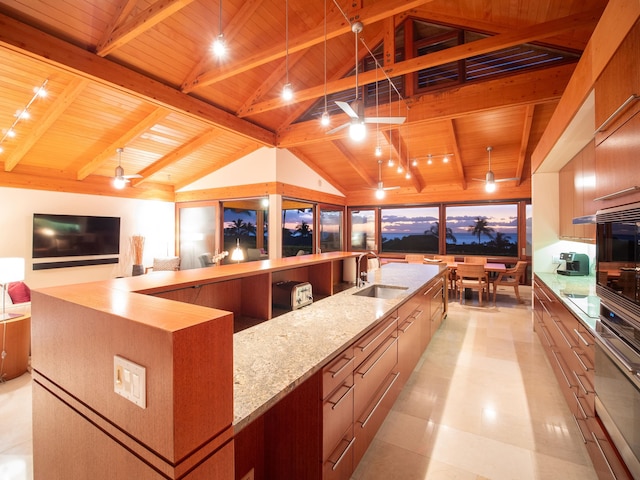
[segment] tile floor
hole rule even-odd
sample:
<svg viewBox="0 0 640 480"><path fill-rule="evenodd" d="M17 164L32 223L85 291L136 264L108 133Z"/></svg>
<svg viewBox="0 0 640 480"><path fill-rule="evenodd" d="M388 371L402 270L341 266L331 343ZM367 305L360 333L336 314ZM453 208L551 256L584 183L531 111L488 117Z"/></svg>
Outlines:
<svg viewBox="0 0 640 480"><path fill-rule="evenodd" d="M475 299L465 306L451 301L449 315L429 346L351 480L486 479L531 479L596 480L596 475L539 342L531 328L530 289L522 288L526 304L517 305L512 295L499 293L497 306L478 307ZM31 377L27 374L0 385L0 480L32 480L31 405Z"/></svg>
<svg viewBox="0 0 640 480"><path fill-rule="evenodd" d="M584 480L597 478L579 433L532 326L530 288L521 288L525 304L517 304L514 296L499 288L497 306L477 307L477 293L473 301L462 305L455 301L450 302L449 315L427 349L354 474L351 480L433 480L446 479L473 480L496 479L541 480L545 479Z"/></svg>

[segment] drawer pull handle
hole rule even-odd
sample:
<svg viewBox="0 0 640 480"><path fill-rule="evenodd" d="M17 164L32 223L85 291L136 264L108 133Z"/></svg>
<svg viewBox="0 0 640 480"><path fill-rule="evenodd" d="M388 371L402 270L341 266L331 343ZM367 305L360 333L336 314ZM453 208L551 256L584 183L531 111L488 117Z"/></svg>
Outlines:
<svg viewBox="0 0 640 480"><path fill-rule="evenodd" d="M631 103L639 99L640 99L640 95L633 94L625 100L595 131L596 134L606 130L607 126ZM598 200L597 198L593 200Z"/></svg>
<svg viewBox="0 0 640 480"><path fill-rule="evenodd" d="M576 426L579 432L584 444L587 444L587 440L582 432L582 430L579 424L578 420L576 416L572 414L572 416L576 424Z"/></svg>
<svg viewBox="0 0 640 480"><path fill-rule="evenodd" d="M354 389L355 385L353 385L348 388L348 390L335 402L330 401L328 402L332 404L332 410L335 410L339 405L351 392Z"/></svg>
<svg viewBox="0 0 640 480"><path fill-rule="evenodd" d="M555 326L565 342L566 342L567 346L572 349L576 347L578 345L573 345L569 340L563 331L563 326L561 320L557 319L554 318L553 321Z"/></svg>
<svg viewBox="0 0 640 480"><path fill-rule="evenodd" d="M352 446L356 439L356 437L353 437L349 442L345 448L336 461L336 462L332 462L329 460L332 464L333 463L332 470L335 470L339 465L341 461L342 461L346 454Z"/></svg>
<svg viewBox="0 0 640 480"><path fill-rule="evenodd" d="M579 375L576 371L573 372L578 384L585 394L591 394L595 393L594 391L590 390L588 390L580 379L580 377L583 375Z"/></svg>
<svg viewBox="0 0 640 480"><path fill-rule="evenodd" d="M394 339L384 350L369 367L366 371L362 372L363 373L358 372L361 376L363 378L371 371L384 356L387 351L396 344L398 340L396 336Z"/></svg>
<svg viewBox="0 0 640 480"><path fill-rule="evenodd" d="M575 393L573 393L574 398L576 402L577 406L581 413L584 420L586 421L590 417L586 412L581 404L580 400L579 399Z"/></svg>
<svg viewBox="0 0 640 480"><path fill-rule="evenodd" d="M541 325L541 330L544 337L548 345L548 347L550 347L554 346L554 345L549 338L549 337L546 332L547 328L546 325L542 324Z"/></svg>
<svg viewBox="0 0 640 480"><path fill-rule="evenodd" d="M349 364L353 359L353 357L343 356L343 359L347 361L336 371L331 371L330 369L331 377L334 378L340 374Z"/></svg>
<svg viewBox="0 0 640 480"><path fill-rule="evenodd" d="M591 432L596 445L598 448L601 454L604 459L609 471L614 479L618 478L615 474L611 465L598 439L595 432Z"/></svg>
<svg viewBox="0 0 640 480"><path fill-rule="evenodd" d="M599 201L608 200L622 196L626 195L631 194L640 190L640 186L633 186L609 194L598 197L593 199L593 201Z"/></svg>
<svg viewBox="0 0 640 480"><path fill-rule="evenodd" d="M561 364L557 354L557 353L553 351L550 353L552 353L555 359L559 369L569 388L573 388L574 387L569 380Z"/></svg>
<svg viewBox="0 0 640 480"><path fill-rule="evenodd" d="M412 321L408 321L404 323L403 324L403 325L398 328L402 333L406 333L412 325L416 322ZM405 328L404 325L407 325Z"/></svg>
<svg viewBox="0 0 640 480"><path fill-rule="evenodd" d="M418 319L424 312L423 310L417 310L413 313L415 314L411 317L414 319Z"/></svg>
<svg viewBox="0 0 640 480"><path fill-rule="evenodd" d="M578 352L574 350L573 352L577 359L580 364L586 373L586 371L589 371L593 369L591 368L589 368L583 361L581 357L584 354Z"/></svg>
<svg viewBox="0 0 640 480"><path fill-rule="evenodd" d="M368 422L372 417L377 409L384 399L395 383L399 376L401 372L396 372L393 379L380 397L371 411L364 420L361 425L361 428L365 428L365 427Z"/></svg>
<svg viewBox="0 0 640 480"><path fill-rule="evenodd" d="M377 341L380 337L384 335L387 329L390 325L387 325L385 328L381 329L380 333L373 338L370 342L363 346L358 345L357 349L358 348L363 352ZM397 320L397 317L392 320Z"/></svg>
<svg viewBox="0 0 640 480"><path fill-rule="evenodd" d="M573 330L574 332L586 347L592 346L591 345L591 344L585 340L581 333L576 329L574 328Z"/></svg>

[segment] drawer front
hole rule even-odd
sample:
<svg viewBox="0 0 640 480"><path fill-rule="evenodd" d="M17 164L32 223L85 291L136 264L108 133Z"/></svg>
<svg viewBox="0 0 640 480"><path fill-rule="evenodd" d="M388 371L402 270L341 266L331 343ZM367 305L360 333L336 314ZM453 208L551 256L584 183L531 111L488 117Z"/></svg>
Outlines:
<svg viewBox="0 0 640 480"><path fill-rule="evenodd" d="M398 357L398 339L395 335L395 331L384 339L384 341L365 361L361 363L354 373L355 390L354 405L354 412L357 417L370 402L373 396L388 375L396 366Z"/></svg>
<svg viewBox="0 0 640 480"><path fill-rule="evenodd" d="M395 401L396 397L395 392L396 392L395 385L400 375L397 371L388 374L363 412L356 419L354 426L354 434L357 439L355 447L355 465L357 465L366 451L378 430L387 416Z"/></svg>
<svg viewBox="0 0 640 480"><path fill-rule="evenodd" d="M342 383L323 403L323 460L326 460L340 442L343 435L347 428L353 424L354 390L353 377L351 376Z"/></svg>
<svg viewBox="0 0 640 480"><path fill-rule="evenodd" d="M322 379L323 377L323 399L333 392L347 377L353 373L354 359L354 352L353 347L349 347L328 365L323 368Z"/></svg>
<svg viewBox="0 0 640 480"><path fill-rule="evenodd" d="M354 345L355 364L358 365L371 355L384 340L393 332L397 329L398 314L397 311L382 321L381 324L374 328L368 333L359 339Z"/></svg>
<svg viewBox="0 0 640 480"><path fill-rule="evenodd" d="M323 463L323 480L349 480L353 471L355 466L354 457L354 450L355 438L353 434L353 425L351 425L343 434L337 446Z"/></svg>

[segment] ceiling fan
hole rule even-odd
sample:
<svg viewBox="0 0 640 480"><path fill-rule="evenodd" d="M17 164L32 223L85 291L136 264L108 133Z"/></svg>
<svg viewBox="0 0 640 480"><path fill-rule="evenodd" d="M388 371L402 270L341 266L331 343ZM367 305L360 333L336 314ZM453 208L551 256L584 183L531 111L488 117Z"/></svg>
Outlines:
<svg viewBox="0 0 640 480"><path fill-rule="evenodd" d="M381 176L381 169L382 161L381 158L378 162L378 181L377 185L375 195L377 199L382 199L385 195L385 191L391 190L395 190L401 188L398 186L384 187Z"/></svg>
<svg viewBox="0 0 640 480"><path fill-rule="evenodd" d="M349 135L352 140L358 141L363 140L366 134L365 123L401 124L405 122L406 117L365 117L365 106L363 101L359 99L358 74L358 34L363 30L363 24L360 22L354 22L351 27L352 31L355 33L355 79L356 81L355 94L356 99L350 103L339 101L334 101L352 120L327 132L327 134L332 134L349 126Z"/></svg>
<svg viewBox="0 0 640 480"><path fill-rule="evenodd" d="M116 150L118 154L118 165L115 170L115 173L113 183L114 187L118 189L122 189L131 178L142 178L142 175L137 174L127 175L124 174L124 170L121 164L121 159L122 153L124 149L121 147Z"/></svg>
<svg viewBox="0 0 640 480"><path fill-rule="evenodd" d="M489 146L485 149L489 152L489 169L486 174L484 179L473 178L472 180L484 182L485 184L485 190L489 193L495 192L496 187L496 183L500 182L515 181L521 180L519 178L515 177L499 179L495 179L495 175L491 169L491 152L493 149L493 147Z"/></svg>

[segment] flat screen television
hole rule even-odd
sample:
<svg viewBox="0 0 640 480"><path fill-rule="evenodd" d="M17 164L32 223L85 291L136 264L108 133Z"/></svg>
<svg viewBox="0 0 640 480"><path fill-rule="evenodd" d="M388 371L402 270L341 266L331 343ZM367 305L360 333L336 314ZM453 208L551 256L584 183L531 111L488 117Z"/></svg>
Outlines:
<svg viewBox="0 0 640 480"><path fill-rule="evenodd" d="M47 214L33 213L33 258L44 258L101 255L118 254L120 243L120 217L113 217Z"/></svg>

